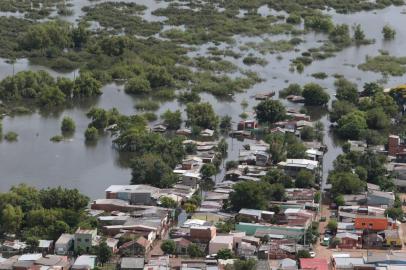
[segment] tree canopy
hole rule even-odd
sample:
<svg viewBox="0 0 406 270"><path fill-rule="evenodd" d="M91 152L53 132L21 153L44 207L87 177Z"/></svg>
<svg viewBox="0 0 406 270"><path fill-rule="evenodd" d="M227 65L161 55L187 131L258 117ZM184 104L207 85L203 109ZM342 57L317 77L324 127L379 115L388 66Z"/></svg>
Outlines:
<svg viewBox="0 0 406 270"><path fill-rule="evenodd" d="M276 100L269 100L269 99L259 103L255 108L256 116L259 122L264 123L272 124L273 123L284 120L286 117L286 110L284 106L282 105L280 101Z"/></svg>
<svg viewBox="0 0 406 270"><path fill-rule="evenodd" d="M309 83L304 86L303 90L303 94L302 94L305 99L305 103L306 105L317 106L323 106L327 104L330 98L329 96L321 86L317 84L313 83Z"/></svg>

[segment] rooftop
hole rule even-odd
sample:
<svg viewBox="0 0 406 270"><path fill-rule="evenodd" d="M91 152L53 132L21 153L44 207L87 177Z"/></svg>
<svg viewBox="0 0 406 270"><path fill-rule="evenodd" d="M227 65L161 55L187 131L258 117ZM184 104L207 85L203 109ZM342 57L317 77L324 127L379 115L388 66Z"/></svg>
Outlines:
<svg viewBox="0 0 406 270"><path fill-rule="evenodd" d="M139 258L129 257L123 257L121 260L121 265L120 265L122 269L125 268L125 269L138 268L143 268L144 266L144 259L143 257Z"/></svg>

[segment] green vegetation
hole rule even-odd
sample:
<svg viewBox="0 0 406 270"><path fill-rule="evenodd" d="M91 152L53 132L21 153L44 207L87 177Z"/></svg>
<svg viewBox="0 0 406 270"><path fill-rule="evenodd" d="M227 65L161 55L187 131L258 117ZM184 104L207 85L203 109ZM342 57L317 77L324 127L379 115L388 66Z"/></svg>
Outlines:
<svg viewBox="0 0 406 270"><path fill-rule="evenodd" d="M225 260L234 258L233 253L230 249L222 249L217 252L217 258L220 259Z"/></svg>
<svg viewBox="0 0 406 270"><path fill-rule="evenodd" d="M39 190L25 185L19 185L11 188L9 192L1 194L0 215L2 222L0 229L2 233L15 233L24 240L30 238L57 240L61 233L70 233L80 226L84 228L88 228L96 226L94 220L88 218L84 210L90 200L75 189L72 190L60 188L56 188Z"/></svg>
<svg viewBox="0 0 406 270"><path fill-rule="evenodd" d="M167 127L168 129L175 130L179 129L181 127L182 121L181 112L178 110L177 110L173 112L169 110L166 110L161 116L161 117L164 121L164 123Z"/></svg>
<svg viewBox="0 0 406 270"><path fill-rule="evenodd" d="M99 134L98 130L94 127L89 127L85 130L85 134L84 134L86 142L94 142L98 140Z"/></svg>
<svg viewBox="0 0 406 270"><path fill-rule="evenodd" d="M245 181L243 182L239 182L233 186L233 191L230 195L230 201L232 206L234 210L238 211L242 208L257 209L267 209L270 200L281 201L284 199L285 194L285 190L283 185L279 184L270 184L264 181L257 182L251 181Z"/></svg>
<svg viewBox="0 0 406 270"><path fill-rule="evenodd" d="M324 72L319 72L311 74L311 76L317 79L325 79L329 76Z"/></svg>
<svg viewBox="0 0 406 270"><path fill-rule="evenodd" d="M50 138L51 143L52 142L56 142L54 143L59 142L60 142L64 140L64 137L61 135L56 135Z"/></svg>
<svg viewBox="0 0 406 270"><path fill-rule="evenodd" d="M147 99L148 100L142 100L136 103L134 107L138 110L145 111L155 111L159 109L159 103L155 101Z"/></svg>
<svg viewBox="0 0 406 270"><path fill-rule="evenodd" d="M175 241L171 240L164 240L161 245L161 247L162 251L166 254L175 254L176 250L176 245Z"/></svg>
<svg viewBox="0 0 406 270"><path fill-rule="evenodd" d="M382 33L385 40L393 40L395 38L396 34L395 28L394 30L391 26L387 25L385 25L382 30Z"/></svg>
<svg viewBox="0 0 406 270"><path fill-rule="evenodd" d="M306 105L317 106L325 106L328 102L330 98L329 96L320 85L313 83L309 83L304 86L302 95L305 99L305 103Z"/></svg>
<svg viewBox="0 0 406 270"><path fill-rule="evenodd" d="M263 66L267 65L267 61L259 57L251 56L253 55L249 55L243 59L243 63L247 65L253 65L257 64Z"/></svg>
<svg viewBox="0 0 406 270"><path fill-rule="evenodd" d="M279 97L281 98L285 98L290 95L294 95L301 96L303 91L301 86L298 84L290 84L289 86L285 88L280 91L279 92Z"/></svg>
<svg viewBox="0 0 406 270"><path fill-rule="evenodd" d="M177 202L173 199L169 197L161 197L160 200L161 206L167 208L176 208L178 206Z"/></svg>
<svg viewBox="0 0 406 270"><path fill-rule="evenodd" d="M280 121L284 120L286 117L286 112L285 108L280 101L274 100L266 100L261 102L255 107L256 117L257 118L259 122L271 124Z"/></svg>
<svg viewBox="0 0 406 270"><path fill-rule="evenodd" d="M267 39L259 43L249 42L244 45L240 47L240 49L245 50L250 49L254 49L258 51L262 54L282 52L285 52L294 50L296 46L300 44L303 41L299 38L293 38L290 40L282 40L274 41Z"/></svg>
<svg viewBox="0 0 406 270"><path fill-rule="evenodd" d="M14 142L18 140L18 134L16 132L11 131L7 132L4 136L4 139L9 142Z"/></svg>
<svg viewBox="0 0 406 270"><path fill-rule="evenodd" d="M187 118L187 125L194 127L198 127L204 129L211 129L216 130L219 124L219 118L215 113L210 103L189 103L186 108Z"/></svg>
<svg viewBox="0 0 406 270"><path fill-rule="evenodd" d="M200 257L204 257L205 253L200 249L200 247L196 244L193 243L189 245L187 251L188 251L188 255L192 258Z"/></svg>
<svg viewBox="0 0 406 270"><path fill-rule="evenodd" d="M366 62L362 64L358 65L358 68L364 71L371 71L384 74L395 76L403 76L406 72L406 57L396 57L388 55L381 55L373 57L366 56Z"/></svg>
<svg viewBox="0 0 406 270"><path fill-rule="evenodd" d="M62 133L73 133L75 131L76 127L75 123L73 119L69 117L64 117L61 124L61 129Z"/></svg>

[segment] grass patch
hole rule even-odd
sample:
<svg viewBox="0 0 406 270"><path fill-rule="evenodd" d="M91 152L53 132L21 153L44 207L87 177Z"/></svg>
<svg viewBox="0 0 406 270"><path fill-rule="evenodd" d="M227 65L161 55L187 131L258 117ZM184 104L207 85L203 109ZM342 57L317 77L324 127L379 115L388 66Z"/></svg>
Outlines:
<svg viewBox="0 0 406 270"><path fill-rule="evenodd" d="M4 139L9 142L14 142L18 140L18 134L16 132L10 131L11 132L7 132L4 136Z"/></svg>
<svg viewBox="0 0 406 270"><path fill-rule="evenodd" d="M406 57L396 57L388 55L380 55L375 57L371 57L367 56L366 58L366 62L362 64L358 65L358 68L364 71L369 71L395 76L403 76L406 72Z"/></svg>
<svg viewBox="0 0 406 270"><path fill-rule="evenodd" d="M64 137L61 135L56 135L52 137L51 136L50 141L55 143L63 141Z"/></svg>
<svg viewBox="0 0 406 270"><path fill-rule="evenodd" d="M317 79L322 79L322 80L327 78L329 76L324 72L319 72L311 74L311 76Z"/></svg>
<svg viewBox="0 0 406 270"><path fill-rule="evenodd" d="M267 65L268 62L266 60L259 57L253 56L254 55L249 55L243 59L243 63L246 65L259 65L263 66Z"/></svg>
<svg viewBox="0 0 406 270"><path fill-rule="evenodd" d="M160 105L158 102L150 100L144 100L135 104L135 108L138 110L147 111L155 111L159 109Z"/></svg>

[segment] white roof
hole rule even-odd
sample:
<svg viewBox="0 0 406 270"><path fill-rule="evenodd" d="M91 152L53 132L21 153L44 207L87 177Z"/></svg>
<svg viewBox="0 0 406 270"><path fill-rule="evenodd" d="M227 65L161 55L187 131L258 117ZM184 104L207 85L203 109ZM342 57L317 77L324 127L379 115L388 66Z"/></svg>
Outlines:
<svg viewBox="0 0 406 270"><path fill-rule="evenodd" d="M78 257L74 263L74 266L90 266L90 269L93 269L95 265L95 263L97 256L91 255L82 255Z"/></svg>
<svg viewBox="0 0 406 270"><path fill-rule="evenodd" d="M36 254L25 254L21 255L18 259L18 261L35 261L41 258L42 256L41 252Z"/></svg>
<svg viewBox="0 0 406 270"><path fill-rule="evenodd" d="M39 244L38 247L41 248L49 248L50 246L53 242L52 240L39 240Z"/></svg>
<svg viewBox="0 0 406 270"><path fill-rule="evenodd" d="M360 265L364 265L364 260L363 258L359 258L349 257L350 258L344 257L336 257L335 260L337 268L340 267Z"/></svg>
<svg viewBox="0 0 406 270"><path fill-rule="evenodd" d="M314 170L318 165L318 161L311 160L305 159L287 159L286 161L280 162L277 164L279 165L287 167L295 167L306 168L312 170Z"/></svg>
<svg viewBox="0 0 406 270"><path fill-rule="evenodd" d="M183 227L202 226L204 226L208 223L206 221L197 219L189 219L187 220L186 220L182 226Z"/></svg>
<svg viewBox="0 0 406 270"><path fill-rule="evenodd" d="M187 172L183 174L184 176L189 177L200 178L200 173L194 172Z"/></svg>
<svg viewBox="0 0 406 270"><path fill-rule="evenodd" d="M217 243L228 244L233 243L234 236L232 235L217 235L209 242L212 243Z"/></svg>

